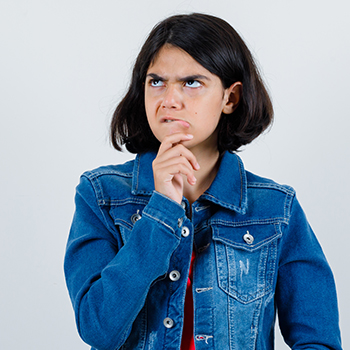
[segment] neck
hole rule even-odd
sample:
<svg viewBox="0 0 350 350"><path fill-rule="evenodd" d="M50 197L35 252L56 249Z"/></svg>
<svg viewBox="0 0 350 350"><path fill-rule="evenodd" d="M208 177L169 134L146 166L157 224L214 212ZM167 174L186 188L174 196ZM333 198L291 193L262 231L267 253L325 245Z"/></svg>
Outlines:
<svg viewBox="0 0 350 350"><path fill-rule="evenodd" d="M219 167L219 152L217 149L213 150L208 149L202 152L193 152L196 157L198 162L200 165L200 169L194 173L197 180L196 184L192 186L188 184L186 180L184 182L184 195L191 204L195 201L208 189L215 178Z"/></svg>

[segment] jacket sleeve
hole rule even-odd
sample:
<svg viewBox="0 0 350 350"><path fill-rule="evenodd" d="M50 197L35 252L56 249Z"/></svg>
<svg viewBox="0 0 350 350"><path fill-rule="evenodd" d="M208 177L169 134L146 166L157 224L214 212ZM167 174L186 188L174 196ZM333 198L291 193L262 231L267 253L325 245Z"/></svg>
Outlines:
<svg viewBox="0 0 350 350"><path fill-rule="evenodd" d="M149 202L143 211L142 218L135 223L129 239L126 244L119 249L120 244L117 240L118 232L109 224L106 215L98 205L94 189L89 180L83 176L77 188L75 200L76 208L67 245L64 267L67 285L75 313L78 332L84 341L95 348L103 350L118 349L125 341L130 333L133 322L145 303L146 296L153 281L167 272L170 258L180 241L181 233L178 224L178 219L184 216L184 209L177 203L158 193L154 192Z"/></svg>
<svg viewBox="0 0 350 350"><path fill-rule="evenodd" d="M282 246L276 292L276 299L281 332L287 344L293 349L330 349L341 350L341 345L337 301L335 284L332 273L321 248L307 220L303 211L296 198L293 199L290 221L283 235Z"/></svg>

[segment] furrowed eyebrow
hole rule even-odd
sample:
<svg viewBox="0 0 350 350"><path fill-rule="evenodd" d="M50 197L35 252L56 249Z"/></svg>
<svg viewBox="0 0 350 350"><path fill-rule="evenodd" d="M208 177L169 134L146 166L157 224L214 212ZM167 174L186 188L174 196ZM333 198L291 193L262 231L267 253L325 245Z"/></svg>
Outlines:
<svg viewBox="0 0 350 350"><path fill-rule="evenodd" d="M196 80L210 80L209 78L203 75L191 75L189 76L181 77L177 79L177 81L186 82ZM166 79L154 73L149 73L145 78L150 77L156 80L161 81L165 81Z"/></svg>
<svg viewBox="0 0 350 350"><path fill-rule="evenodd" d="M179 81L184 81L186 82L194 80L210 80L209 78L203 75L190 75L192 76L187 76L179 79Z"/></svg>
<svg viewBox="0 0 350 350"><path fill-rule="evenodd" d="M147 73L146 78L149 77L150 77L156 80L162 81L166 80L165 79L156 74L152 73L149 74L148 75Z"/></svg>

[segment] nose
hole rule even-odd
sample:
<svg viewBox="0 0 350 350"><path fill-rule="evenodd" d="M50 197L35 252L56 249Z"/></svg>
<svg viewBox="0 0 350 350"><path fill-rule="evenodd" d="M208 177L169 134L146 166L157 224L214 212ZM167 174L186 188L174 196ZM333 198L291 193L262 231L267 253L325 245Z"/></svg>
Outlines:
<svg viewBox="0 0 350 350"><path fill-rule="evenodd" d="M169 84L164 94L161 107L165 109L177 109L181 107L182 101L181 94L177 87L174 85Z"/></svg>

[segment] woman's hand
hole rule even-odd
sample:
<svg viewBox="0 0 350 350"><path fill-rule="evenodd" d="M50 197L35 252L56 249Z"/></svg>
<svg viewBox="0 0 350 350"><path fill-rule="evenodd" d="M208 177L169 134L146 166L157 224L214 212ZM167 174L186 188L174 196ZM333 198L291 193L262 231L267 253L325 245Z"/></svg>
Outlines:
<svg viewBox="0 0 350 350"><path fill-rule="evenodd" d="M153 162L153 172L154 176L155 190L174 200L175 201L180 204L182 200L184 183L183 182L183 175L187 177L187 181L190 185L194 185L196 183L196 179L194 175L194 171L200 168L196 158L191 151L186 148L181 142L192 140L193 135L181 133L176 133L166 136L163 140L160 146L157 156Z"/></svg>

